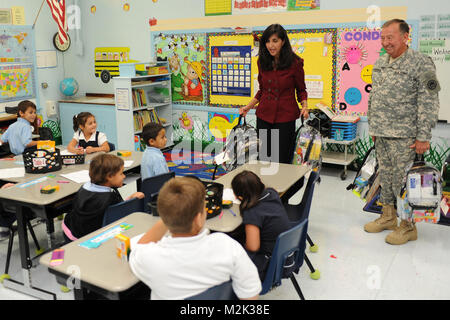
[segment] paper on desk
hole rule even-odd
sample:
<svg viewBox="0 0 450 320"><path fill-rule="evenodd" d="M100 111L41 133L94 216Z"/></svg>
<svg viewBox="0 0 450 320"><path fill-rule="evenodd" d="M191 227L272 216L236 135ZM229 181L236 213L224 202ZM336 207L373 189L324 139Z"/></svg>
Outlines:
<svg viewBox="0 0 450 320"><path fill-rule="evenodd" d="M133 163L135 161L131 160L125 160L124 162L124 166L125 168L130 167Z"/></svg>
<svg viewBox="0 0 450 320"><path fill-rule="evenodd" d="M230 200L234 202L232 203L240 204L240 200L236 198L232 189L230 188L225 188L223 192L223 200Z"/></svg>
<svg viewBox="0 0 450 320"><path fill-rule="evenodd" d="M89 170L81 170L79 171L78 171L66 174L61 174L61 176L65 178L73 181L77 183L82 183L89 182L90 180L89 174Z"/></svg>
<svg viewBox="0 0 450 320"><path fill-rule="evenodd" d="M214 163L218 165L220 165L230 159L228 153L223 152L214 157Z"/></svg>
<svg viewBox="0 0 450 320"><path fill-rule="evenodd" d="M65 150L60 151L60 155L74 155L76 154L69 152L67 149Z"/></svg>
<svg viewBox="0 0 450 320"><path fill-rule="evenodd" d="M25 168L23 167L17 167L19 168L14 168L0 169L0 179L5 178L11 178L20 177L24 177L25 173Z"/></svg>

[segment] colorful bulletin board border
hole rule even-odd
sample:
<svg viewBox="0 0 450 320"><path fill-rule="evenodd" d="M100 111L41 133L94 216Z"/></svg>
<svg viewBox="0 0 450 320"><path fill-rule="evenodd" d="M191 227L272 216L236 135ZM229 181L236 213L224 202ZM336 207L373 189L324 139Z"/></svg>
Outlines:
<svg viewBox="0 0 450 320"><path fill-rule="evenodd" d="M208 73L207 77L208 83L208 96L209 104L214 107L223 107L228 108L246 105L256 93L257 79L258 70L257 63L257 57L258 51L254 44L254 39L252 34L239 34L227 32L221 33L211 33L207 34L207 56ZM236 88L236 85L242 89L247 88L250 84L250 94L246 93L241 96L237 94L226 95L223 91L219 95L215 89L213 92L213 86L217 80L213 76L220 76L222 80L222 88ZM226 75L221 71L214 71L213 66L213 58L216 53L220 53L221 51L228 52L232 55L236 55L232 61L227 59L225 63L222 60L222 67L226 64ZM233 81L228 81L232 77ZM229 69L233 74L230 75ZM233 86L229 86L232 82Z"/></svg>
<svg viewBox="0 0 450 320"><path fill-rule="evenodd" d="M317 29L299 29L287 30L291 45L293 49L304 61L305 81L307 86L308 96L308 105L310 109L315 107L318 102L324 102L333 109L335 106L336 86L337 72L336 65L337 57L336 53L337 49L337 28L319 28Z"/></svg>
<svg viewBox="0 0 450 320"><path fill-rule="evenodd" d="M154 34L153 42L155 47L155 53L157 58L168 60L171 72L172 100L174 104L178 103L192 105L207 105L206 59L207 55L206 38L206 33L187 33L158 33Z"/></svg>

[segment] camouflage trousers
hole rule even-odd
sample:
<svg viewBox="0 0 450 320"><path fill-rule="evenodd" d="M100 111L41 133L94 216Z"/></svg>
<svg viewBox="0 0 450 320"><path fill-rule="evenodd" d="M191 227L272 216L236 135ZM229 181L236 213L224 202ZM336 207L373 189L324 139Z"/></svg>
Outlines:
<svg viewBox="0 0 450 320"><path fill-rule="evenodd" d="M379 200L383 205L394 205L396 202L396 198L400 193L401 189L404 184L404 180L406 175L406 171L411 163L413 162L415 155L415 149L411 149L408 147L415 143L415 138L398 138L376 137L375 146L376 154L379 166L379 171L381 188L381 192Z"/></svg>

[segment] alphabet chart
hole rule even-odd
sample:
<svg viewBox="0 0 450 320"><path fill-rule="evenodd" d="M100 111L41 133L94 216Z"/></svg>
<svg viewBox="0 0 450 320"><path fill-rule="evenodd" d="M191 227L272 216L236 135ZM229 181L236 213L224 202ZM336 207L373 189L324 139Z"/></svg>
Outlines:
<svg viewBox="0 0 450 320"><path fill-rule="evenodd" d="M250 97L251 95L251 46L213 46L211 49L211 67L210 71L211 87L211 94L218 95L230 95Z"/></svg>

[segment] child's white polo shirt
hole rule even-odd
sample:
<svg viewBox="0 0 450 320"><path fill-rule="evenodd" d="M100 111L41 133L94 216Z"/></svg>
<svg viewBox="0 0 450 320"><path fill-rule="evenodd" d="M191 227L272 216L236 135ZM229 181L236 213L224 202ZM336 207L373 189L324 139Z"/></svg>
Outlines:
<svg viewBox="0 0 450 320"><path fill-rule="evenodd" d="M239 298L250 298L259 294L262 288L256 267L240 244L229 236L220 232L210 234L209 230L205 229L195 237L180 237L164 236L158 243L136 244L141 236L133 238L131 243L130 266L134 274L151 289L151 299L155 300L162 299L184 299L198 294L216 285L232 280L232 286L235 293Z"/></svg>

